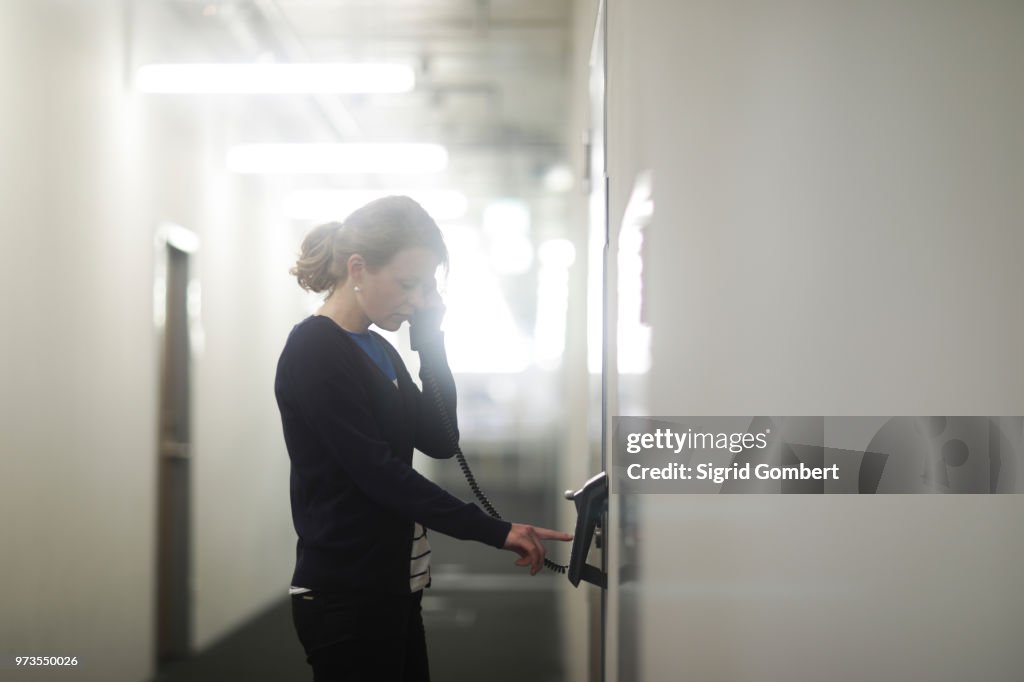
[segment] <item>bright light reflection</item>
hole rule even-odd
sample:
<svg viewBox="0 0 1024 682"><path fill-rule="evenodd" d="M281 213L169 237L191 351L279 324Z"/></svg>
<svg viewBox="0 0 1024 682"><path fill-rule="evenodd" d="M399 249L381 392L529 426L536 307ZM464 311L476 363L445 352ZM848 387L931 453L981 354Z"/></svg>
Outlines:
<svg viewBox="0 0 1024 682"><path fill-rule="evenodd" d="M406 195L418 202L437 221L456 220L465 216L468 206L468 201L465 195L460 192L452 190L405 190L399 189L359 190L308 189L293 191L284 198L283 210L288 219L317 222L341 221L355 210L376 199L392 195Z"/></svg>
<svg viewBox="0 0 1024 682"><path fill-rule="evenodd" d="M465 226L448 226L443 231L450 254L451 267L447 280L445 299L447 310L444 323L447 352L452 371L464 373L517 373L528 369L532 355L529 339L520 331L508 306L495 275L486 265L485 253L477 231Z"/></svg>
<svg viewBox="0 0 1024 682"><path fill-rule="evenodd" d="M572 242L567 239L558 238L548 240L542 243L538 249L538 255L542 268L568 269L575 261L575 248Z"/></svg>
<svg viewBox="0 0 1024 682"><path fill-rule="evenodd" d="M590 194L588 211L590 218L588 229L588 243L587 300L587 361L589 373L599 375L603 372L604 334L604 278L605 266L604 261L605 227L604 218L605 212L604 201L602 193L595 191Z"/></svg>
<svg viewBox="0 0 1024 682"><path fill-rule="evenodd" d="M198 94L312 94L399 93L412 91L415 84L415 73L409 65L374 63L352 64L315 63L311 64L216 64L151 64L140 67L136 74L135 86L139 91L149 93Z"/></svg>
<svg viewBox="0 0 1024 682"><path fill-rule="evenodd" d="M617 273L618 285L617 344L618 348L617 367L620 374L646 374L651 367L651 329L643 320L643 255L644 231L652 219L654 210L650 172L644 172L638 176L624 213L623 221L618 237Z"/></svg>
<svg viewBox="0 0 1024 682"><path fill-rule="evenodd" d="M524 201L515 199L505 199L489 203L483 210L483 229L488 245L488 255L492 268L500 274L510 275L523 273L529 270L533 261L533 248L529 238L530 224L530 213L528 205Z"/></svg>
<svg viewBox="0 0 1024 682"><path fill-rule="evenodd" d="M555 193L565 193L572 189L574 185L574 177L571 168L566 164L557 164L549 169L545 174L543 180L544 187L547 191Z"/></svg>
<svg viewBox="0 0 1024 682"><path fill-rule="evenodd" d="M575 250L572 243L565 239L551 239L541 244L538 249L538 258L541 265L538 275L536 327L534 332L537 365L543 369L555 369L560 365L564 351L569 295L569 268L575 260Z"/></svg>
<svg viewBox="0 0 1024 682"><path fill-rule="evenodd" d="M448 162L448 152L442 145L421 143L352 143L348 144L249 144L232 147L226 157L226 166L231 172L249 174L323 174L346 173L395 173L399 174L436 173L446 169Z"/></svg>

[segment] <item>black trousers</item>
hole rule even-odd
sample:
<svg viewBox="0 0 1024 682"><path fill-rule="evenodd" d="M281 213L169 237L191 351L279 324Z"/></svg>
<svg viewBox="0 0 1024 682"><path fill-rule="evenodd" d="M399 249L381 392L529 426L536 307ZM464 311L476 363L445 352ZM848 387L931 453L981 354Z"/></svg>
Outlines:
<svg viewBox="0 0 1024 682"><path fill-rule="evenodd" d="M429 682L429 673L426 646L421 610L422 590L409 595L366 595L310 593L292 595L291 600L294 626L312 669L314 682Z"/></svg>

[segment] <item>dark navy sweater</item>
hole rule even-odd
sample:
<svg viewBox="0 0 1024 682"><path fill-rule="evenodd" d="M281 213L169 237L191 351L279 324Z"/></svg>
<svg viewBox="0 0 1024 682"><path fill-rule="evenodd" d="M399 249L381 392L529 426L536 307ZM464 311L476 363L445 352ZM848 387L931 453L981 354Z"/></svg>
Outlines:
<svg viewBox="0 0 1024 682"><path fill-rule="evenodd" d="M275 390L291 465L290 486L293 523L298 535L296 564L291 584L325 592L372 591L392 593L409 593L409 560L414 522L451 536L502 548L511 524L492 518L474 504L462 502L415 471L411 465L414 447L434 458L449 458L454 450L435 400L425 397L412 380L397 351L380 336L397 372L397 388L346 332L327 316L310 316L292 329L278 363ZM432 369L429 380L436 380L454 424L455 388L441 339L420 350L421 365Z"/></svg>

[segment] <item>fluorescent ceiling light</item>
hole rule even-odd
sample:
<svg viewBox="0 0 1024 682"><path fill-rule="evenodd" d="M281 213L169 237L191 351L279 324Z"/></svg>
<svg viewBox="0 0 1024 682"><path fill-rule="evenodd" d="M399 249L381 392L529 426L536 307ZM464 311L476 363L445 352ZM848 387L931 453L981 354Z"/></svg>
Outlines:
<svg viewBox="0 0 1024 682"><path fill-rule="evenodd" d="M139 68L136 75L136 88L142 92L157 93L223 94L397 93L412 91L415 81L413 69L406 64L350 63L343 64L317 63L313 64L150 64Z"/></svg>
<svg viewBox="0 0 1024 682"><path fill-rule="evenodd" d="M237 173L280 174L383 173L432 173L444 170L448 162L448 152L443 146L434 144L252 144L233 147L227 152L227 169Z"/></svg>
<svg viewBox="0 0 1024 682"><path fill-rule="evenodd" d="M425 210L437 221L455 220L464 217L468 208L468 201L465 195L460 192L452 190L403 190L399 189L363 190L306 189L293 191L284 199L284 211L287 217L296 220L324 222L343 220L356 209L375 199L391 195L407 195L422 205Z"/></svg>
<svg viewBox="0 0 1024 682"><path fill-rule="evenodd" d="M572 189L574 182L574 178L572 170L567 164L556 164L549 169L545 174L543 178L543 185L546 190L553 193L565 193Z"/></svg>

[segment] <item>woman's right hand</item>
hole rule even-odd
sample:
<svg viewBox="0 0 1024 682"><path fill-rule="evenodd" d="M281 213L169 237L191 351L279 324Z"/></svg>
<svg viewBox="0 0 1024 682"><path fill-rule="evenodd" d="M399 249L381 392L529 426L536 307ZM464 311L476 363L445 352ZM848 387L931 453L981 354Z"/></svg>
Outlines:
<svg viewBox="0 0 1024 682"><path fill-rule="evenodd" d="M517 553L521 557L514 563L519 566L530 566L530 575L535 575L544 567L545 550L542 540L550 540L569 541L573 540L573 535L545 528L537 527L525 524L513 523L505 542L504 548Z"/></svg>

